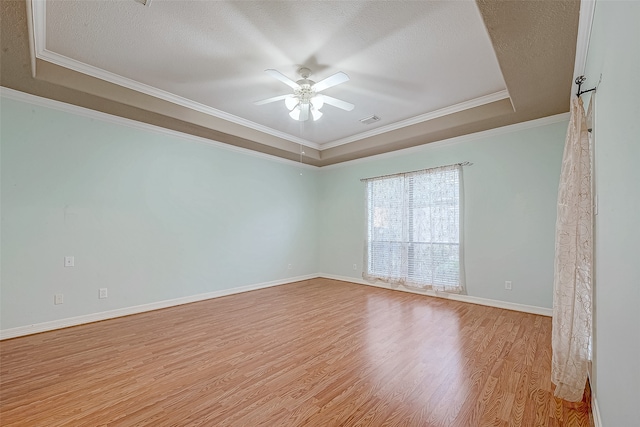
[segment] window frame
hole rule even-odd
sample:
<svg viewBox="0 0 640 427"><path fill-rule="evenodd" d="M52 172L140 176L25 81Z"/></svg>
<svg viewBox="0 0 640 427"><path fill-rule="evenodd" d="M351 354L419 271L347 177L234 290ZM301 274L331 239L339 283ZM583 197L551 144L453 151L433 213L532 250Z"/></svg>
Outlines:
<svg viewBox="0 0 640 427"><path fill-rule="evenodd" d="M380 281L415 288L460 293L464 291L463 238L463 210L462 163L417 171L364 179L365 185L365 230L363 278L371 282ZM447 222L453 220L453 229L449 226L445 241L439 241L431 230L436 220L426 222L430 227L423 227L423 236L426 228L430 241L418 241L416 235L417 231L416 216L420 210L427 210L429 219L433 216L434 206L438 206L453 213L453 216L446 216ZM377 198L376 191L381 192L380 185L389 184L392 190L403 194L384 194L391 202L401 200L400 210L395 204L391 210L387 205L387 212L376 203ZM402 236L398 241L388 238L381 238L380 229L385 228L381 221L394 222L396 238L401 224ZM455 269L448 269L437 278L436 268L444 263L437 263L437 256L449 256L450 262L457 263L457 275L451 276ZM415 253L418 245L428 245L432 255L423 259L422 267L418 268L420 261ZM443 245L458 248L453 251L443 250L441 254L434 256L433 247ZM376 268L376 253L386 252L385 264L380 268ZM419 184L427 188L429 192L416 195L414 191ZM423 277L426 272L430 272L431 279L427 280ZM441 187L447 184L446 180L450 180L450 187ZM392 245L399 245L400 254ZM436 194L434 188L438 185L440 192ZM450 203L443 194L451 196ZM397 182L396 188L389 183ZM402 218L398 221L399 211ZM432 187L431 181L437 182Z"/></svg>

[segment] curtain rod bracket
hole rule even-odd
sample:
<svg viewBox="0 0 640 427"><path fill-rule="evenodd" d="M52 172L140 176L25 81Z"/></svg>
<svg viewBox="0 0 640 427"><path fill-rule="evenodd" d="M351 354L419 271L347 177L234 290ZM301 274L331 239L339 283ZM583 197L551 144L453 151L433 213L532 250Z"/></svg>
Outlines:
<svg viewBox="0 0 640 427"><path fill-rule="evenodd" d="M576 94L577 97L580 97L582 94L596 90L596 87L586 90L582 91L581 88L582 84L586 81L586 77L583 75L579 76L575 79L575 82L578 86L578 90Z"/></svg>

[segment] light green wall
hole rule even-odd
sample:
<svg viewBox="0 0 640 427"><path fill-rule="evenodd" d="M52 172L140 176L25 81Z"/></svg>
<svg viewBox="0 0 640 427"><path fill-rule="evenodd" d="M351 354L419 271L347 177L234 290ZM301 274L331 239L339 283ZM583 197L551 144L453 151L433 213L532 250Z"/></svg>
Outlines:
<svg viewBox="0 0 640 427"><path fill-rule="evenodd" d="M297 166L157 132L120 125L9 99L2 98L1 109L1 307L0 328L5 329L231 288L316 273L318 269L316 257L317 170L302 170ZM66 254L75 256L75 268L63 268L63 258ZM54 293L64 293L64 305L53 305ZM98 290L102 287L108 287L109 299L98 300Z"/></svg>
<svg viewBox="0 0 640 427"><path fill-rule="evenodd" d="M557 190L567 122L563 122L448 145L426 146L392 156L384 156L320 169L319 266L322 273L355 278L361 278L363 260L365 211L362 178L426 168L466 161L473 162L472 166L464 167L465 216L464 221L465 266L468 295L548 308L552 308L553 264ZM505 280L513 281L513 291L504 290ZM357 270L353 270L353 263L357 264Z"/></svg>
<svg viewBox="0 0 640 427"><path fill-rule="evenodd" d="M1 132L1 213L0 328L6 329L320 272L360 279L363 253L364 209L360 178L463 161L475 163L465 169L465 231L467 288L469 295L550 308L556 194L566 122L446 145L431 146L318 170L301 170L299 166L190 140L184 137L120 125L2 97ZM76 267L63 268L64 255L75 255ZM65 304L53 305L53 294L64 293ZM109 289L108 299L97 299L101 286ZM513 291L504 291L504 280L513 281Z"/></svg>
<svg viewBox="0 0 640 427"><path fill-rule="evenodd" d="M595 99L594 133L596 190L598 198L598 214L596 218L595 253L595 285L594 364L593 387L604 427L622 427L638 425L640 418L640 161L640 34L640 2L597 1L586 70L587 86L592 87L602 77Z"/></svg>

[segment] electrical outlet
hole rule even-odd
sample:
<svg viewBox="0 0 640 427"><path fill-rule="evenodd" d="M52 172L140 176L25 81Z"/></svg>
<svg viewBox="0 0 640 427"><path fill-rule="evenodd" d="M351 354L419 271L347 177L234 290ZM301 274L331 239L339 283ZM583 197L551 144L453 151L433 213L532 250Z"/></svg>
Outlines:
<svg viewBox="0 0 640 427"><path fill-rule="evenodd" d="M357 264L354 263L353 266L353 270L357 270Z"/></svg>
<svg viewBox="0 0 640 427"><path fill-rule="evenodd" d="M75 262L74 260L74 256L65 256L64 259L64 266L67 267L74 267Z"/></svg>
<svg viewBox="0 0 640 427"><path fill-rule="evenodd" d="M55 294L54 297L54 304L56 305L63 304L63 294Z"/></svg>
<svg viewBox="0 0 640 427"><path fill-rule="evenodd" d="M510 281L505 281L505 289L508 290L512 290L512 282Z"/></svg>
<svg viewBox="0 0 640 427"><path fill-rule="evenodd" d="M288 270L291 270L292 268L292 264L288 264Z"/></svg>
<svg viewBox="0 0 640 427"><path fill-rule="evenodd" d="M108 295L107 288L99 288L99 299L104 299L108 297Z"/></svg>

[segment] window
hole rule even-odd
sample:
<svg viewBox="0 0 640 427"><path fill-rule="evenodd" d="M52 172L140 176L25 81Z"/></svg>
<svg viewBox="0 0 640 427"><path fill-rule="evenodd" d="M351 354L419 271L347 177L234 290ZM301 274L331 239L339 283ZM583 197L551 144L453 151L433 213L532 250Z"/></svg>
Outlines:
<svg viewBox="0 0 640 427"><path fill-rule="evenodd" d="M364 279L377 280L414 287L452 292L462 292L461 270L461 230L460 223L461 165L452 165L421 171L375 178L365 180L367 223Z"/></svg>

